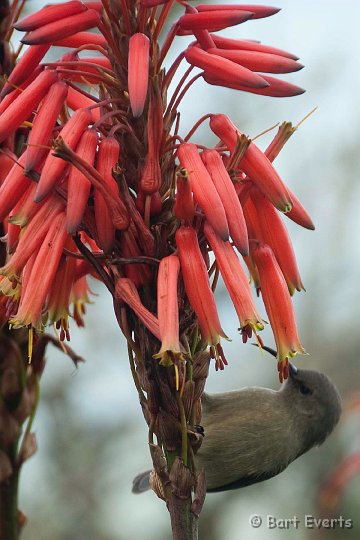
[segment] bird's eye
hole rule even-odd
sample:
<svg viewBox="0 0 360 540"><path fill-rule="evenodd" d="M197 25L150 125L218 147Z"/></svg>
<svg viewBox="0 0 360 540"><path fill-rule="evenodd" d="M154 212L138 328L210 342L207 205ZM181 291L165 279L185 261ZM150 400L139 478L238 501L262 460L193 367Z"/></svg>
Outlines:
<svg viewBox="0 0 360 540"><path fill-rule="evenodd" d="M299 389L300 393L304 395L308 395L312 394L312 390L307 386L305 384L301 383L299 387Z"/></svg>

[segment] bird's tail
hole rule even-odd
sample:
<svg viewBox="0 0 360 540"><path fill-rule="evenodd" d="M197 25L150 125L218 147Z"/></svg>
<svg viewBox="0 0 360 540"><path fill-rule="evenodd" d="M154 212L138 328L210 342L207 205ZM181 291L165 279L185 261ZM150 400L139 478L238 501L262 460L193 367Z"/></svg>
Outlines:
<svg viewBox="0 0 360 540"><path fill-rule="evenodd" d="M138 474L133 480L132 493L136 494L140 494L150 489L150 477L151 469L146 471Z"/></svg>

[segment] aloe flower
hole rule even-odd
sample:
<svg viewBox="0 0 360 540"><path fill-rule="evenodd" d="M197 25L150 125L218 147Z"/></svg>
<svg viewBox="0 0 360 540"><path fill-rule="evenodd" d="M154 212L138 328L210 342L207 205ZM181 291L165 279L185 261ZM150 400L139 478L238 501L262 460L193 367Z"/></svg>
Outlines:
<svg viewBox="0 0 360 540"><path fill-rule="evenodd" d="M281 377L283 371L289 357L293 357L300 353L306 353L300 342L297 329L294 311L286 282L272 250L269 245L253 241L251 243L251 252L258 270L260 278L261 293L273 332L277 347L279 364L278 368Z"/></svg>
<svg viewBox="0 0 360 540"><path fill-rule="evenodd" d="M277 347L280 373L285 379L288 358L304 351L299 341L290 292L303 288L293 249L279 211L307 229L313 229L311 218L277 173L273 161L296 128L282 127L267 150L263 151L224 114L212 112L194 120L189 133L183 131L182 98L191 94L194 83L209 92L207 83L260 95L281 97L298 95L304 91L281 77L303 68L294 54L245 38L240 26L239 38L227 38L222 31L274 15L279 9L260 5L195 4L170 0L128 0L92 2L71 1L48 5L21 20L17 2L9 19L21 35L22 48L12 47L15 65L0 89L0 219L4 241L0 271L0 322L28 329L30 364L33 348L50 325L58 331L56 340L69 341L72 323L86 326L85 305L90 299L89 278L100 280L112 296L116 318L127 341L131 370L148 426L154 465L179 539L178 508L185 503L189 519L181 525L189 528L201 508L201 493L205 493L202 477L197 476L192 457L202 442L193 425L201 423L201 398L210 361L219 370L228 364L220 341L225 336L217 307L217 282L220 273L239 318L242 342L263 330L262 311L266 311ZM211 144L199 138L198 127L207 121ZM252 284L264 303L264 308L256 309ZM66 47L65 53L55 60L54 47ZM235 322L229 334L239 340ZM170 56L177 46L178 57ZM161 465L165 454L168 466Z"/></svg>
<svg viewBox="0 0 360 540"><path fill-rule="evenodd" d="M159 266L158 277L158 290L157 295L158 313L161 341L161 350L153 357L159 358L162 365L170 365L182 358L179 336L179 317L178 294L177 290L178 286L178 277L180 269L180 265L178 257L173 255L163 258Z"/></svg>

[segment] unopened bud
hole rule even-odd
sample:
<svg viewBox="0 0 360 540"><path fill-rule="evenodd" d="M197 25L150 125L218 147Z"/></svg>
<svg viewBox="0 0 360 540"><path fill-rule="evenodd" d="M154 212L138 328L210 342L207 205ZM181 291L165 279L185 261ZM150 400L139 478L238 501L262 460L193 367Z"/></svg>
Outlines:
<svg viewBox="0 0 360 540"><path fill-rule="evenodd" d="M159 432L162 440L164 441L164 445L167 451L175 451L178 447L180 443L181 437L181 427L179 422L172 416L165 411L161 410L158 415L159 427Z"/></svg>
<svg viewBox="0 0 360 540"><path fill-rule="evenodd" d="M151 488L160 499L165 500L164 488L163 487L162 483L158 475L155 470L151 470L149 477L149 484Z"/></svg>
<svg viewBox="0 0 360 540"><path fill-rule="evenodd" d="M195 400L195 396L194 398L193 410L193 414L194 424L199 425L201 424L202 411L202 407L200 398L199 398Z"/></svg>
<svg viewBox="0 0 360 540"><path fill-rule="evenodd" d="M167 476L167 466L165 457L162 450L160 446L152 444L150 444L150 451L153 463L155 469L159 475L159 476L163 477Z"/></svg>
<svg viewBox="0 0 360 540"><path fill-rule="evenodd" d="M181 499L187 499L191 496L191 492L194 485L194 476L190 469L182 462L181 458L176 457L172 467L169 475L172 487L173 492L175 496Z"/></svg>
<svg viewBox="0 0 360 540"><path fill-rule="evenodd" d="M196 475L195 493L195 497L193 502L191 508L192 513L197 517L199 517L201 511L205 500L206 492L206 482L205 471L203 470Z"/></svg>
<svg viewBox="0 0 360 540"><path fill-rule="evenodd" d="M193 378L196 382L202 379L206 379L208 375L210 362L210 355L208 351L201 351L194 356L193 361Z"/></svg>
<svg viewBox="0 0 360 540"><path fill-rule="evenodd" d="M146 387L147 397L147 403L148 409L150 413L155 415L158 413L159 407L157 396L158 396L157 387L157 386L154 381L148 379Z"/></svg>
<svg viewBox="0 0 360 540"><path fill-rule="evenodd" d="M178 417L179 413L178 405L174 394L171 390L169 386L162 380L159 381L160 385L162 398L162 405L164 410L168 413L174 417Z"/></svg>

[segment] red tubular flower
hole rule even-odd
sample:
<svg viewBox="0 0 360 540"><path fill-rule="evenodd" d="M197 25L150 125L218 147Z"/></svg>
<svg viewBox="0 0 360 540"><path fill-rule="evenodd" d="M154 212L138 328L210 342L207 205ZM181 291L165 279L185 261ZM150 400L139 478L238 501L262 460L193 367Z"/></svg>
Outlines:
<svg viewBox="0 0 360 540"><path fill-rule="evenodd" d="M271 249L268 245L258 242L251 241L250 246L251 254L255 261L260 276L261 292L267 314L269 319L276 343L279 363L284 363L288 357L293 357L298 353L305 353L298 336L294 311L286 282L281 270Z"/></svg>
<svg viewBox="0 0 360 540"><path fill-rule="evenodd" d="M186 171L190 180L191 189L197 202L204 212L208 220L219 235L223 240L227 240L229 236L229 232L227 220L224 208L219 195L207 170L201 159L196 146L191 143L184 143L179 146L177 154L181 165Z"/></svg>
<svg viewBox="0 0 360 540"><path fill-rule="evenodd" d="M181 226L176 232L176 243L180 260L182 275L188 299L197 316L202 338L208 345L216 347L220 342L220 336L226 337L221 327L217 312L215 300L210 285L207 270L198 244L197 235L193 228Z"/></svg>
<svg viewBox="0 0 360 540"><path fill-rule="evenodd" d="M289 290L291 296L297 290L304 289L299 272L294 251L288 234L286 228L277 211L274 207L258 189L254 186L251 192L251 198L255 206L257 214L257 221L260 227L261 233L261 239L270 246L275 256L287 283Z"/></svg>
<svg viewBox="0 0 360 540"><path fill-rule="evenodd" d="M0 187L0 221L2 221L10 212L14 207L28 187L32 185L32 181L24 175L24 166L26 158L26 151L13 166Z"/></svg>
<svg viewBox="0 0 360 540"><path fill-rule="evenodd" d="M56 157L50 152L44 164L38 184L35 197L35 202L39 202L45 198L61 180L64 172L68 165L67 162ZM61 131L61 136L65 143L71 148L75 148L85 129L91 121L91 112L87 109L78 109L65 124Z"/></svg>
<svg viewBox="0 0 360 540"><path fill-rule="evenodd" d="M216 5L208 4L200 4L196 6L198 12L218 11L235 10L242 10L247 11L252 13L254 19L263 18L271 16L279 12L280 8L273 7L260 5L252 5L238 4L240 5L232 4L214 4Z"/></svg>
<svg viewBox="0 0 360 540"><path fill-rule="evenodd" d="M57 75L55 71L47 70L38 75L34 81L21 93L16 98L2 113L0 117L0 142L2 142L18 128L25 119L26 121L46 94L51 86L57 79Z"/></svg>
<svg viewBox="0 0 360 540"><path fill-rule="evenodd" d="M134 312L139 319L150 332L161 342L161 338L159 324L158 320L142 303L138 292L133 282L127 278L119 278L116 283L115 292L115 296L116 300L127 304Z"/></svg>
<svg viewBox="0 0 360 540"><path fill-rule="evenodd" d="M18 310L16 314L10 322L15 328L31 325L35 328L41 329L41 325L42 313L46 299L51 289L67 238L67 234L65 224L65 213L59 213L48 226L48 230L45 238L33 262L30 274L25 283L25 288L23 283L23 290Z"/></svg>
<svg viewBox="0 0 360 540"><path fill-rule="evenodd" d="M118 191L112 190L104 180L103 176L93 167L70 149L63 148L61 140L57 144L57 149L54 155L60 156L65 154L70 163L74 164L89 180L93 186L103 197L108 209L113 224L116 229L122 230L126 230L129 225L129 217L127 209L119 196ZM153 236L151 235L141 219L140 220L144 227L144 238L146 238L147 246L142 245L143 249L149 248L148 254L151 255L150 251L153 248L154 240ZM134 204L130 196L131 203Z"/></svg>
<svg viewBox="0 0 360 540"><path fill-rule="evenodd" d="M219 77L223 80L255 88L265 88L269 85L262 77L246 68L227 59L207 52L197 47L190 46L185 52L185 59L192 65L194 65L204 70L206 74Z"/></svg>
<svg viewBox="0 0 360 540"><path fill-rule="evenodd" d="M8 221L16 224L21 226L23 229L27 224L38 211L40 207L44 204L44 200L42 203L35 203L33 200L35 194L36 186L36 182L31 182L22 194L21 198L18 201L9 214Z"/></svg>
<svg viewBox="0 0 360 540"><path fill-rule="evenodd" d="M286 51L254 41L250 40L233 39L220 36L215 34L211 34L212 39L218 49L246 50L278 55L291 59L295 61L298 60L298 57Z"/></svg>
<svg viewBox="0 0 360 540"><path fill-rule="evenodd" d="M193 32L200 30L217 31L245 22L253 17L253 13L240 9L232 9L234 10L214 11L210 11L199 13L187 13L179 18L178 23L180 30L189 30Z"/></svg>
<svg viewBox="0 0 360 540"><path fill-rule="evenodd" d="M254 262L251 256L250 255L246 257L244 257L244 261L248 269L250 277L250 284L253 283L255 289L258 297L260 293L260 279L258 271Z"/></svg>
<svg viewBox="0 0 360 540"><path fill-rule="evenodd" d="M5 224L6 238L6 250L8 254L12 255L15 251L19 242L19 238L21 230L20 226L16 224L9 222Z"/></svg>
<svg viewBox="0 0 360 540"><path fill-rule="evenodd" d="M8 108L29 85L37 78L39 74L43 71L42 66L38 66L29 77L26 81L22 83L19 87L9 94L8 94L1 100L0 105L0 115L2 115Z"/></svg>
<svg viewBox="0 0 360 540"><path fill-rule="evenodd" d="M17 30L25 32L31 31L50 23L63 20L68 17L72 16L87 10L87 7L80 0L71 0L71 1L58 4L51 4L34 13L15 22L13 25Z"/></svg>
<svg viewBox="0 0 360 540"><path fill-rule="evenodd" d="M50 43L45 45L36 45L29 47L14 68L7 80L1 91L0 96L2 98L19 86L30 76L50 48Z"/></svg>
<svg viewBox="0 0 360 540"><path fill-rule="evenodd" d="M218 237L209 223L205 221L204 228L204 232L210 246L214 253L219 269L231 298L239 319L241 329L246 331L242 334L246 337L248 328L255 332L264 328L261 318L257 311L252 297L248 279L233 248L229 242L224 242Z"/></svg>
<svg viewBox="0 0 360 540"><path fill-rule="evenodd" d="M162 259L159 266L157 282L157 312L158 316L161 340L161 346L160 351L153 358L160 358L160 364L167 366L172 365L173 363L182 359L179 337L179 317L178 294L177 289L180 266L179 260L176 255L171 255Z"/></svg>
<svg viewBox="0 0 360 540"><path fill-rule="evenodd" d="M45 146L48 145L57 119L66 99L68 88L67 84L63 81L56 81L50 88L47 94L40 105L28 138L28 146L25 167L25 174L29 173L38 163L41 159L43 155Z"/></svg>
<svg viewBox="0 0 360 540"><path fill-rule="evenodd" d="M105 38L102 34L97 34L90 32L79 32L55 42L54 45L59 47L74 48L76 49L81 47L83 51L87 49L86 45L88 45L89 50L93 50L93 45L98 45L106 48L107 42Z"/></svg>
<svg viewBox="0 0 360 540"><path fill-rule="evenodd" d="M70 234L75 234L81 222L89 196L91 187L91 183L82 172L78 170L75 166L71 166L68 179L68 194L66 212L67 229ZM81 137L76 149L77 154L89 164L94 165L97 146L98 144L98 136L95 129L90 128L85 130Z"/></svg>
<svg viewBox="0 0 360 540"><path fill-rule="evenodd" d="M64 211L64 205L60 200L54 197L45 204L40 207L37 212L24 229L15 253L8 261L7 264L0 269L0 273L6 276L13 281L19 281L23 269L33 253L38 251L48 232L50 223L55 219L56 215Z"/></svg>
<svg viewBox="0 0 360 540"><path fill-rule="evenodd" d="M252 71L257 71L280 74L298 71L304 67L303 65L289 58L283 56L255 51L243 50L236 50L214 48L206 50L207 52L227 59Z"/></svg>
<svg viewBox="0 0 360 540"><path fill-rule="evenodd" d="M249 253L247 230L245 220L239 199L237 195L233 184L225 167L222 159L219 153L215 150L206 150L200 155L213 181L224 207L229 228L230 235L235 245L241 254L245 256Z"/></svg>
<svg viewBox="0 0 360 540"><path fill-rule="evenodd" d="M177 172L176 186L177 186L175 203L173 209L174 214L177 218L177 219L185 221L187 224L191 224L193 218L195 214L195 209L194 205L193 196L191 189L189 178L186 172L181 170Z"/></svg>
<svg viewBox="0 0 360 540"><path fill-rule="evenodd" d="M49 320L51 323L55 323L57 329L60 329L60 340L63 341L66 339L70 341L69 325L68 321L70 298L72 288L76 275L76 266L77 262L74 257L62 257L58 268L56 274L53 285L50 291L47 299L46 308ZM68 249L74 248L74 243L69 239L66 245Z"/></svg>
<svg viewBox="0 0 360 540"><path fill-rule="evenodd" d="M95 10L90 9L77 14L60 19L40 27L26 34L24 38L20 42L30 45L50 43L63 39L75 33L93 28L97 26L100 20L99 13ZM61 7L65 7L62 4Z"/></svg>
<svg viewBox="0 0 360 540"><path fill-rule="evenodd" d="M93 100L89 97L86 96L80 92L69 86L66 101L68 107L75 111L81 108L87 108L92 106L95 104L95 100ZM95 122L99 120L100 116L100 112L98 107L89 109L92 117L92 121Z"/></svg>
<svg viewBox="0 0 360 540"><path fill-rule="evenodd" d="M306 91L302 88L289 82L262 74L261 77L268 83L268 87L264 88L251 88L231 81L225 80L213 75L204 72L202 76L207 83L212 85L225 87L236 90L265 96L282 98L283 97L292 97L303 94Z"/></svg>
<svg viewBox="0 0 360 540"><path fill-rule="evenodd" d="M0 186L1 186L3 182L13 167L17 160L17 156L10 151L6 152L6 153L1 151L0 154Z"/></svg>
<svg viewBox="0 0 360 540"><path fill-rule="evenodd" d="M270 201L282 212L289 212L292 207L292 202L286 187L270 162L260 149L252 142L251 142L239 164L239 166L244 172L259 188ZM242 134L234 125L226 115L222 114L211 115L210 122L210 128L226 145L230 151L234 150L237 144L238 136Z"/></svg>
<svg viewBox="0 0 360 540"><path fill-rule="evenodd" d="M291 220L303 227L310 230L315 230L315 226L310 216L301 203L297 196L288 188L288 191L293 204L291 211L285 214Z"/></svg>
<svg viewBox="0 0 360 540"><path fill-rule="evenodd" d="M110 192L114 193L114 197L119 198L118 187L116 182L112 175L112 171L118 162L120 150L118 142L112 137L107 137L100 143L97 159L96 168L102 177L104 183ZM115 238L115 228L107 205L101 193L95 187L94 194L94 199L95 219L98 238L98 243L104 252L109 252L113 245Z"/></svg>
<svg viewBox="0 0 360 540"><path fill-rule="evenodd" d="M149 74L149 58L150 42L147 36L141 33L137 33L132 35L129 41L128 70L128 84L130 103L133 115L136 118L142 115L147 94Z"/></svg>

